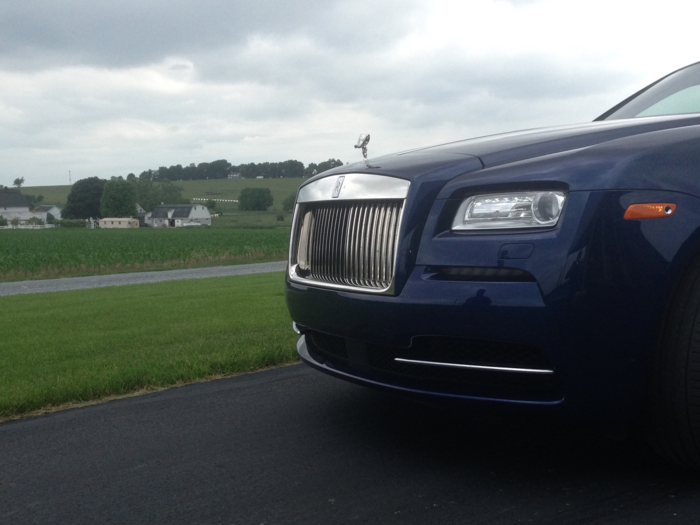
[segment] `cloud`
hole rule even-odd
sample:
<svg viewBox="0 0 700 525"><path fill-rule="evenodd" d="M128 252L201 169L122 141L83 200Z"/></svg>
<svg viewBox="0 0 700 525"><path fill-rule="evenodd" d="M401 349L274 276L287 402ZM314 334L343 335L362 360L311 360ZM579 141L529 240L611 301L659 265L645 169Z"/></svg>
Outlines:
<svg viewBox="0 0 700 525"><path fill-rule="evenodd" d="M70 168L76 177L96 175L106 177L167 165L225 158L234 163L297 159L308 164L332 157L350 161L359 154L350 147L361 131L372 133L372 155L496 132L590 120L655 78L694 60L694 21L673 16L682 5L670 0L662 12L626 2L583 1L453 0L360 0L296 1L267 0L139 1L35 0L4 3L0 20L0 146L5 180L24 175L29 184L61 182Z"/></svg>
<svg viewBox="0 0 700 525"><path fill-rule="evenodd" d="M0 63L8 69L39 69L48 67L83 65L110 67L133 67L158 62L168 56L207 52L214 52L218 49L245 46L249 39L262 35L288 36L309 34L324 47L344 47L351 44L379 46L403 33L417 2L394 0L375 2L368 0L345 1L341 0L297 0L293 2L282 0L160 0L144 2L140 0L117 0L109 2L95 2L91 0L69 0L61 2L50 0L34 0L30 2L5 3L0 21Z"/></svg>

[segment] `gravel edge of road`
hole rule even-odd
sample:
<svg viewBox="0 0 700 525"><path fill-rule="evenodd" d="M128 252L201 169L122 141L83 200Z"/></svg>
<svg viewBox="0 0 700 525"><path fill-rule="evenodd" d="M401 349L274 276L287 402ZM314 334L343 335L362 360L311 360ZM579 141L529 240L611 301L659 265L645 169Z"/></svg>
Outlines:
<svg viewBox="0 0 700 525"><path fill-rule="evenodd" d="M286 261L271 262L188 269L126 273L55 279L21 281L4 283L0 283L0 297L23 294L57 292L64 291L161 282L167 281L254 274L259 273L268 273L285 271Z"/></svg>

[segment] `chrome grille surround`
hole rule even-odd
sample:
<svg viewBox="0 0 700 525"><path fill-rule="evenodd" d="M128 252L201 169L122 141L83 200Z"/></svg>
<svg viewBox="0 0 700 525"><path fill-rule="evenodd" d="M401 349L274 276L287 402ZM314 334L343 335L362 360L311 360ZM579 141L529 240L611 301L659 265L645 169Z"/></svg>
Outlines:
<svg viewBox="0 0 700 525"><path fill-rule="evenodd" d="M393 292L399 233L405 200L410 184L407 180L377 175L361 174L345 174L322 178L301 188L298 195L291 235L289 258L289 279L295 282L336 289L388 294Z"/></svg>

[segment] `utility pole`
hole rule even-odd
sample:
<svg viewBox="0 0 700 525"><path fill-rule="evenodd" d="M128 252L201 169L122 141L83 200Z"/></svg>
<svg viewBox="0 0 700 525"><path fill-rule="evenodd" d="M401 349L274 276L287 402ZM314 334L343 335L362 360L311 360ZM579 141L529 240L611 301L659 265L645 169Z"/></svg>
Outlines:
<svg viewBox="0 0 700 525"><path fill-rule="evenodd" d="M71 172L70 170L68 171L69 175L69 185L72 185L71 176Z"/></svg>

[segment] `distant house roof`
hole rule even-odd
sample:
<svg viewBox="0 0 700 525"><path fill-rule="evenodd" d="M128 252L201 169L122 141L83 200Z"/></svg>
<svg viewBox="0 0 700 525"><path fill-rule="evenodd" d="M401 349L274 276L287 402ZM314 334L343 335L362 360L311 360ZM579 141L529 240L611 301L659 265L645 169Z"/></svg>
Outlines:
<svg viewBox="0 0 700 525"><path fill-rule="evenodd" d="M179 207L174 209L171 217L174 218L188 218L193 207L192 206L188 206L186 207Z"/></svg>
<svg viewBox="0 0 700 525"><path fill-rule="evenodd" d="M29 207L29 204L25 198L20 192L19 190L11 189L6 187L0 190L0 207Z"/></svg>
<svg viewBox="0 0 700 525"><path fill-rule="evenodd" d="M35 212L47 212L51 210L51 209L55 207L54 205L42 205L35 209Z"/></svg>
<svg viewBox="0 0 700 525"><path fill-rule="evenodd" d="M168 211L173 210L171 218L188 218L193 207L193 205L189 204L178 204L176 205L162 205L156 206L152 212L151 218L154 219L158 218L161 219L168 218Z"/></svg>

